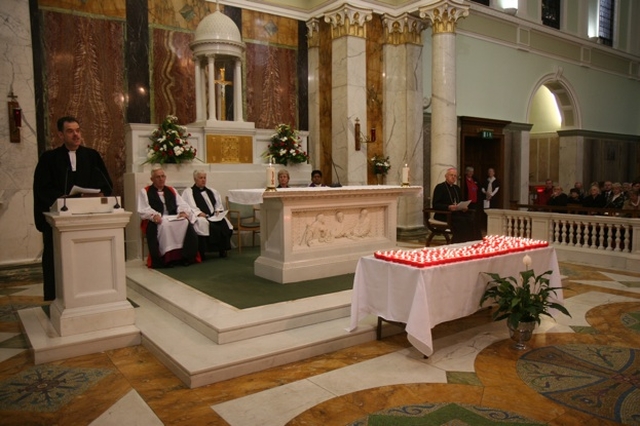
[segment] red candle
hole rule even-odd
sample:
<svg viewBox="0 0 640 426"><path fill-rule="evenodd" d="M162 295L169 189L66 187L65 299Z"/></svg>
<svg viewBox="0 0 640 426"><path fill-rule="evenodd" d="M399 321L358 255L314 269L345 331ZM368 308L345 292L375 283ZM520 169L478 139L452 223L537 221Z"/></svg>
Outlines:
<svg viewBox="0 0 640 426"><path fill-rule="evenodd" d="M371 136L370 140L371 142L375 142L376 140L376 130L375 128L371 128Z"/></svg>

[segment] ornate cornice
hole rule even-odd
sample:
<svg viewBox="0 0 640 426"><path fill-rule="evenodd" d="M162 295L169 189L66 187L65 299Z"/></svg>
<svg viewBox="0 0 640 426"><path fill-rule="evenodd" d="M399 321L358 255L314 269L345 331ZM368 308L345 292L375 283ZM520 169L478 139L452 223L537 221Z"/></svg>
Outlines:
<svg viewBox="0 0 640 426"><path fill-rule="evenodd" d="M366 38L366 22L372 20L373 13L371 9L364 9L345 4L339 8L326 13L324 18L325 22L330 23L332 30L332 39L336 39L345 36L353 36Z"/></svg>
<svg viewBox="0 0 640 426"><path fill-rule="evenodd" d="M384 15L382 19L384 30L384 43L393 45L410 44L422 45L422 32L426 27L424 21L408 14L404 14L400 16L395 17Z"/></svg>
<svg viewBox="0 0 640 426"><path fill-rule="evenodd" d="M421 18L429 20L432 26L432 34L449 33L455 33L455 27L457 20L465 17L469 15L469 6L464 4L461 0L443 0L433 4L419 9L419 14Z"/></svg>
<svg viewBox="0 0 640 426"><path fill-rule="evenodd" d="M319 47L320 41L319 33L320 27L319 29L320 21L316 17L306 21L307 31L307 47L310 48L315 47Z"/></svg>

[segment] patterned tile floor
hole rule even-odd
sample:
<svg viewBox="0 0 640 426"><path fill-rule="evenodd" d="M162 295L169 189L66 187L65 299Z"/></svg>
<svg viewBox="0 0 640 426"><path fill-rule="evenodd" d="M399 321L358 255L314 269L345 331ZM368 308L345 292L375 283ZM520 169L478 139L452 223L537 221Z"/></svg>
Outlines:
<svg viewBox="0 0 640 426"><path fill-rule="evenodd" d="M487 311L435 327L436 354L424 361L401 334L279 367L195 389L189 389L141 345L34 366L16 314L17 309L43 305L39 269L25 268L0 269L0 423L10 425L125 425L130 424L153 425L230 425L342 425L352 423L370 413L405 404L456 402L516 411L523 415L549 424L586 425L616 424L561 405L532 391L515 374L515 363L521 354L510 348L510 341L493 337L501 334L503 323L492 323ZM552 344L583 343L639 347L640 275L623 271L608 271L572 264L561 264L566 299L573 317L561 321L544 323L531 342L533 348ZM321 403L304 405L304 400L328 389L339 389L332 398L323 397ZM628 314L622 307L631 302L638 302L638 309Z"/></svg>

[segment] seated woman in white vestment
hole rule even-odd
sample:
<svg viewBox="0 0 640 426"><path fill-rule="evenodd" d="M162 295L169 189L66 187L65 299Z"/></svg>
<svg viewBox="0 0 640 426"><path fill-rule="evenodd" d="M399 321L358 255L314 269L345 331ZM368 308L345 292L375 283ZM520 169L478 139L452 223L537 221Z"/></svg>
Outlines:
<svg viewBox="0 0 640 426"><path fill-rule="evenodd" d="M193 173L194 182L193 186L184 190L182 196L185 202L190 206L196 217L194 224L194 228L199 237L199 253L202 260L205 260L205 252L210 251L219 252L220 257L227 257L227 251L231 249L231 238L233 231L233 226L226 217L226 213L219 192L212 188L207 187L207 173L201 170L195 170Z"/></svg>
<svg viewBox="0 0 640 426"><path fill-rule="evenodd" d="M165 186L166 176L162 168L154 168L151 173L151 179L153 184L141 189L138 198L138 212L142 221L142 228L146 235L149 251L148 267L157 268L169 267L176 263L187 265L200 260L198 253L198 238L191 222L195 220L195 216L189 205L182 198L173 187Z"/></svg>

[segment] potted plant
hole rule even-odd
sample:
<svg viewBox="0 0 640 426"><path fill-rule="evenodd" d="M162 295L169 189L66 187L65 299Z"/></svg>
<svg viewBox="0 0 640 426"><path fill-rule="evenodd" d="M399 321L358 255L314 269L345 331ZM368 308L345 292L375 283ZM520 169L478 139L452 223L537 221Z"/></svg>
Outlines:
<svg viewBox="0 0 640 426"><path fill-rule="evenodd" d="M520 349L526 349L525 342L529 340L536 325L540 324L542 315L551 317L550 310L554 309L567 315L571 316L563 305L555 301L555 296L560 287L551 287L548 277L553 271L547 271L537 276L531 268L531 258L526 254L523 259L526 269L520 272L520 281L511 276L503 277L495 273L484 273L493 279L488 283L480 302L481 307L488 300L493 300L498 307L493 314L493 320L498 321L506 318L511 338L516 341L515 348Z"/></svg>

